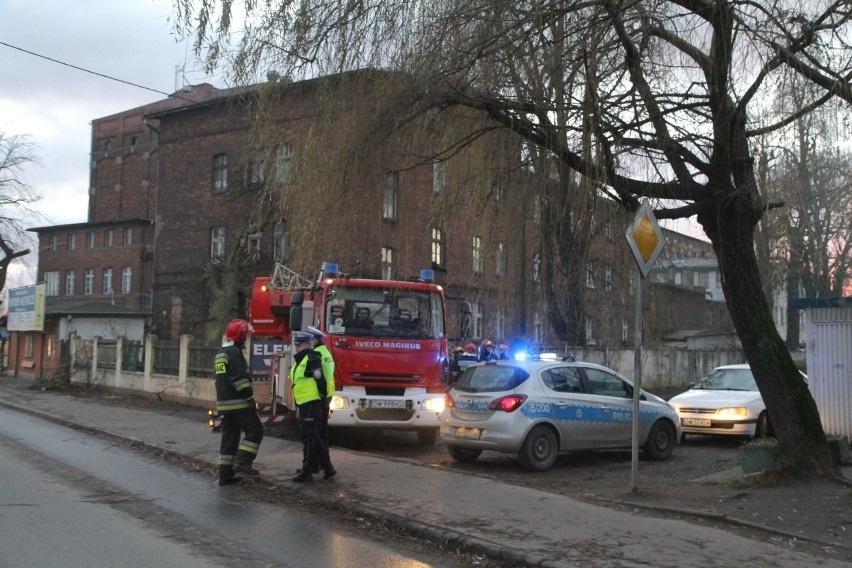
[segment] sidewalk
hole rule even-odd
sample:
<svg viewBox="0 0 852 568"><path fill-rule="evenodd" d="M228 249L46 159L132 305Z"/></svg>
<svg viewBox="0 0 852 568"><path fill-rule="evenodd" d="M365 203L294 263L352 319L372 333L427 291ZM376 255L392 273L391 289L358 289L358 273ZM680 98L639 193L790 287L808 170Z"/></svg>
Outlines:
<svg viewBox="0 0 852 568"><path fill-rule="evenodd" d="M762 566L798 568L805 566L848 567L852 564L837 560L818 558L764 541L751 540L738 536L733 529L726 531L677 520L640 517L532 489L499 483L491 479L333 448L332 458L339 473L336 479L300 485L287 480L301 461L301 444L269 436L264 441L255 466L264 473L263 480L317 500L330 500L372 518L388 519L423 536L458 543L518 566L565 567L632 567L645 566L683 568ZM137 409L120 409L64 395L30 390L31 380L0 377L0 417L8 413L7 408L21 410L75 427L97 431L178 454L208 465L212 476L218 454L219 439L204 423Z"/></svg>

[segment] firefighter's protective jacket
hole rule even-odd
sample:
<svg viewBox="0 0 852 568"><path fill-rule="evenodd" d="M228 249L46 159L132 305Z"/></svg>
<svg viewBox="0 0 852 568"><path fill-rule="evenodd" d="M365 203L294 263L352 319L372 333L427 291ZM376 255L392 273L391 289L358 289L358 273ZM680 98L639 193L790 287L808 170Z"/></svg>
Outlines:
<svg viewBox="0 0 852 568"><path fill-rule="evenodd" d="M254 395L248 371L248 365L241 348L231 342L226 342L215 357L215 371L217 402L217 412L221 414L234 412L254 407Z"/></svg>

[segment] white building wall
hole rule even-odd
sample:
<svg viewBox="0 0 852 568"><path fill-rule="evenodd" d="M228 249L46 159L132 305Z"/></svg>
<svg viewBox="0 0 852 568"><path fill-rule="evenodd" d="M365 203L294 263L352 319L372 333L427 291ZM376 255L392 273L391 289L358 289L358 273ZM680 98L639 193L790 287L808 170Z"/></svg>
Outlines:
<svg viewBox="0 0 852 568"><path fill-rule="evenodd" d="M816 402L826 434L852 437L852 307L812 307L806 309L807 369L809 388Z"/></svg>

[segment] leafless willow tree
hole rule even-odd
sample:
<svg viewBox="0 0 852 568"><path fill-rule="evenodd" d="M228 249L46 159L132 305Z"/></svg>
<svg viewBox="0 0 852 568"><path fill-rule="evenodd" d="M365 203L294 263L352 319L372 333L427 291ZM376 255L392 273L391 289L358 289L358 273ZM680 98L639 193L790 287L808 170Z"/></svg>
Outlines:
<svg viewBox="0 0 852 568"><path fill-rule="evenodd" d="M30 251L26 246L27 242L24 221L29 216L31 220L35 214L30 206L40 199L35 191L23 181L23 173L26 166L38 163L33 145L23 136L10 136L0 132L0 249L3 253L0 263L0 291L5 287L9 266L15 259L28 255Z"/></svg>
<svg viewBox="0 0 852 568"><path fill-rule="evenodd" d="M250 83L270 68L297 79L366 67L398 71L408 79L406 112L415 113L464 107L516 134L528 155L557 169L562 189L605 197L633 211L643 198L653 201L657 218L674 219L696 215L717 254L727 305L764 399L780 444L784 465L822 474L836 475L816 407L774 325L755 254L754 229L773 210L757 190L754 139L784 129L832 99L851 103L850 5L847 1L655 0L410 0L323 0L287 1L177 0L180 27L193 30L212 67L227 59L236 78ZM817 87L799 108L771 108L782 84L793 75ZM566 181L578 171L585 181L577 186ZM377 125L392 120L383 113L375 117ZM233 23L246 14L245 25Z"/></svg>

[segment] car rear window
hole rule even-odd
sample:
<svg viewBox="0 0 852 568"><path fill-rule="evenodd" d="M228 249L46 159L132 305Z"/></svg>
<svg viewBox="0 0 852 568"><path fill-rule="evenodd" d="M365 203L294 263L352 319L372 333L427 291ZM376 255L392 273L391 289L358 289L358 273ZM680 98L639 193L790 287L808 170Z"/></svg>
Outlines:
<svg viewBox="0 0 852 568"><path fill-rule="evenodd" d="M507 365L482 365L468 368L463 372L454 386L458 390L466 392L498 392L512 390L516 388L528 378L529 374L521 368Z"/></svg>

